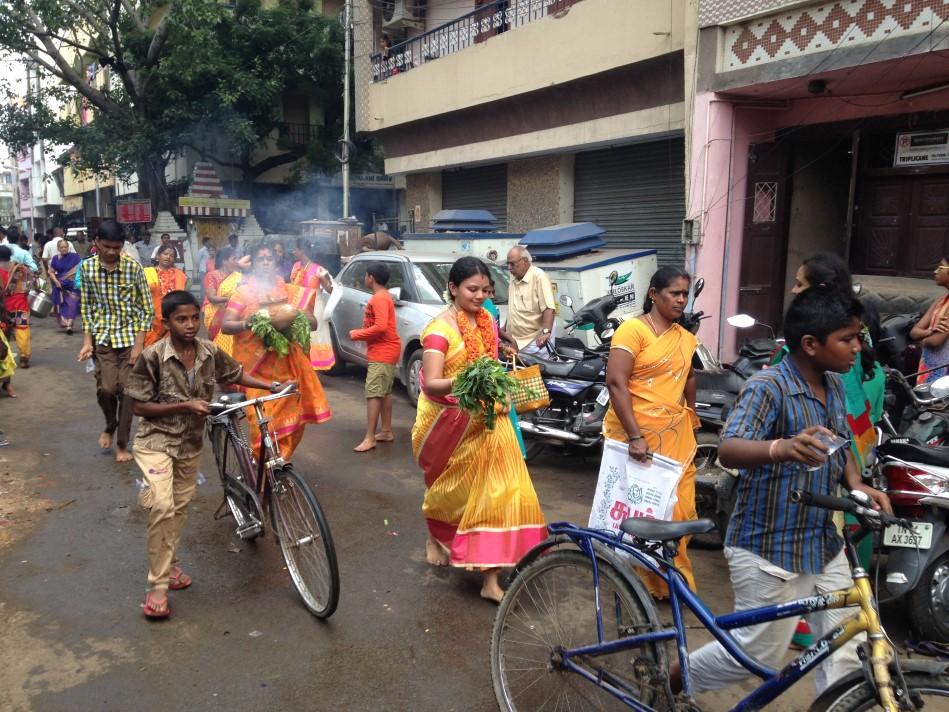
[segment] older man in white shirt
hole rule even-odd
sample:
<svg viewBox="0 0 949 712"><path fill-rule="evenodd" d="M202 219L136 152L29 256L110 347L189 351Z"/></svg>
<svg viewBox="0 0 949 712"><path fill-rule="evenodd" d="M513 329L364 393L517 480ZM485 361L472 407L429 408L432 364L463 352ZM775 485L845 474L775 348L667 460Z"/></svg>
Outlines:
<svg viewBox="0 0 949 712"><path fill-rule="evenodd" d="M505 331L516 343L518 350L525 353L530 353L553 348L555 339L553 332L556 304L550 279L542 270L532 264L532 258L526 247L518 245L510 249L507 258L507 264L512 277L508 292L508 317Z"/></svg>

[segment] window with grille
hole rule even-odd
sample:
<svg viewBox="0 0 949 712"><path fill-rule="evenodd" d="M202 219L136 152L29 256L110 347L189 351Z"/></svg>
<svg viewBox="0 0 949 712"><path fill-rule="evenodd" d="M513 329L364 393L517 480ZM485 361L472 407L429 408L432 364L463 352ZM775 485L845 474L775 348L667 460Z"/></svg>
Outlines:
<svg viewBox="0 0 949 712"><path fill-rule="evenodd" d="M753 223L767 223L774 222L776 218L776 202L777 182L757 182L754 187L753 208L753 212L752 219Z"/></svg>

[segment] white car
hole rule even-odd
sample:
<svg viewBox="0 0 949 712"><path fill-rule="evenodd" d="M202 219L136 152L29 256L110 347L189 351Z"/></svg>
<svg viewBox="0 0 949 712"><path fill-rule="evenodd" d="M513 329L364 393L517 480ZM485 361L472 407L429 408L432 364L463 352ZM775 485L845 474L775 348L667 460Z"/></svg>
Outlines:
<svg viewBox="0 0 949 712"><path fill-rule="evenodd" d="M401 341L402 351L396 372L399 379L405 386L412 403L416 402L419 394L422 353L420 335L428 323L447 306L442 294L446 293L449 270L459 256L454 254L414 253L401 251L360 252L341 271L335 281L342 292L329 320L337 366L329 373L342 373L346 363L366 366L366 342L353 342L349 337L350 330L362 328L365 307L371 296L364 283L367 266L374 262L384 262L391 268L388 288L395 301L397 329ZM506 318L509 272L494 264L486 263L494 277L496 292L495 302L501 311L502 324Z"/></svg>

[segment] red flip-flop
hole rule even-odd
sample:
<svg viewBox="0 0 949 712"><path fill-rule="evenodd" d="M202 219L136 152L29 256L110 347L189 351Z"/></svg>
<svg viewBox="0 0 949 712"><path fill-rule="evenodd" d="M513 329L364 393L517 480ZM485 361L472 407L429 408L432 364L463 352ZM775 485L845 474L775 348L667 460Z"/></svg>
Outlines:
<svg viewBox="0 0 949 712"><path fill-rule="evenodd" d="M169 590L181 590L189 587L193 583L193 579L188 575L179 569L177 575L169 575Z"/></svg>
<svg viewBox="0 0 949 712"><path fill-rule="evenodd" d="M155 608L151 601L152 592L147 593L143 605L142 603L143 612L146 618L151 619L166 619L172 614L166 598L164 609Z"/></svg>

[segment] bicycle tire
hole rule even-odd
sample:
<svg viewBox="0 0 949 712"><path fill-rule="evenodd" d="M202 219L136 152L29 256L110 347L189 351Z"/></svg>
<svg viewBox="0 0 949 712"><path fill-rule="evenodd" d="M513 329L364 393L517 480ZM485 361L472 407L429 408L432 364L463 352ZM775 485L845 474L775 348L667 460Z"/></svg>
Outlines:
<svg viewBox="0 0 949 712"><path fill-rule="evenodd" d="M811 712L863 712L881 709L877 701L876 692L862 676L854 681L854 685L830 700L819 700L810 708ZM917 673L905 673L906 685L911 696L920 695L925 703L927 697L931 703L934 697L942 698L945 702L924 706L926 710L942 710L949 709L949 674L928 675Z"/></svg>
<svg viewBox="0 0 949 712"><path fill-rule="evenodd" d="M597 642L596 621L591 561L577 550L558 550L542 556L518 575L501 601L493 628L491 646L491 668L496 698L502 712L529 712L548 708L567 709L629 710L624 703L574 673L559 668L551 657L558 647L579 647ZM651 643L639 648L583 660L587 669L622 688L648 706L663 701L666 675L662 643ZM650 620L646 606L653 606L652 601L644 601L611 564L598 560L605 641L649 630ZM524 639L519 642L511 639L519 632Z"/></svg>
<svg viewBox="0 0 949 712"><path fill-rule="evenodd" d="M329 526L316 497L307 483L288 465L273 471L273 490L271 494L271 505L276 535L290 576L306 608L316 617L324 619L333 614L338 604L340 586L337 560Z"/></svg>
<svg viewBox="0 0 949 712"><path fill-rule="evenodd" d="M228 479L239 481L253 488L253 464L248 457L245 445L231 433L223 431L223 445L219 443L220 455L218 466L224 490L224 496L233 520L237 524L239 537L245 541L254 541L264 530L259 526L253 531L241 533L240 528L252 519L262 523L263 517L254 500L247 496L234 495L236 489L228 486Z"/></svg>

